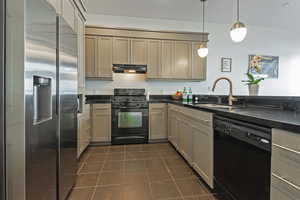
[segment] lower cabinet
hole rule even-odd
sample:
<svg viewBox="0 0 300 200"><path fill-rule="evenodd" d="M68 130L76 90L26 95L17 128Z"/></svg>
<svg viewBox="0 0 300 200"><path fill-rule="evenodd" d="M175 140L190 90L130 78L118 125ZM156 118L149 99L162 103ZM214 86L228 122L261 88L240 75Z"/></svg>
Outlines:
<svg viewBox="0 0 300 200"><path fill-rule="evenodd" d="M178 148L178 126L177 121L179 121L179 119L177 117L178 111L178 107L175 106L171 104L169 104L168 107L168 139L173 145L177 150Z"/></svg>
<svg viewBox="0 0 300 200"><path fill-rule="evenodd" d="M79 158L82 153L88 146L91 140L91 121L90 110L90 106L89 104L85 104L84 106L83 113L79 114L78 117L78 147L77 155Z"/></svg>
<svg viewBox="0 0 300 200"><path fill-rule="evenodd" d="M92 142L110 142L111 140L111 104L93 104L92 107Z"/></svg>
<svg viewBox="0 0 300 200"><path fill-rule="evenodd" d="M213 129L211 125L207 126L203 125L200 123L193 123L192 125L193 143L193 167L198 173L206 182L212 189L213 187Z"/></svg>
<svg viewBox="0 0 300 200"><path fill-rule="evenodd" d="M300 138L300 134L278 129L272 129L272 148L271 171L271 200L293 200L300 199Z"/></svg>
<svg viewBox="0 0 300 200"><path fill-rule="evenodd" d="M212 189L213 187L213 121L213 114L210 113L182 107L170 104L168 106L168 139L194 169L203 179Z"/></svg>
<svg viewBox="0 0 300 200"><path fill-rule="evenodd" d="M192 149L193 139L191 121L189 119L184 116L182 116L180 120L177 120L178 126L178 142L179 150L180 152L187 161L191 164L193 163L193 147Z"/></svg>
<svg viewBox="0 0 300 200"><path fill-rule="evenodd" d="M168 136L167 131L167 104L163 103L152 103L154 104L150 104L150 111L149 116L150 116L149 120L150 134L150 140L156 140L167 139Z"/></svg>

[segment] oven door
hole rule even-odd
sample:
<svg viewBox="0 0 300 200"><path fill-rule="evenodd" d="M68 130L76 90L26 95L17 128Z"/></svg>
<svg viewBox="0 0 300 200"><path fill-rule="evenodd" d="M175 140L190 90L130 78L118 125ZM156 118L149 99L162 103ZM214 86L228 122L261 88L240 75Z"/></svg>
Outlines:
<svg viewBox="0 0 300 200"><path fill-rule="evenodd" d="M138 143L144 143L148 141L148 118L149 112L147 108L114 108L112 111L112 143L115 144Z"/></svg>

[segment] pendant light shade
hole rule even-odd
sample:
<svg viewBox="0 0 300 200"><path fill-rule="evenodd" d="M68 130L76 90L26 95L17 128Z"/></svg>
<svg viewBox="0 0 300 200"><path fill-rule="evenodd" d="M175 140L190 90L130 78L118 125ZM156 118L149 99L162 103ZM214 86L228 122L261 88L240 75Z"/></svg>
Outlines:
<svg viewBox="0 0 300 200"><path fill-rule="evenodd" d="M242 42L245 38L247 34L247 30L246 26L242 23L240 22L236 22L232 27L230 33L231 39L235 42Z"/></svg>
<svg viewBox="0 0 300 200"><path fill-rule="evenodd" d="M208 41L204 41L204 35L205 25L204 27L205 23L205 1L207 0L200 0L202 3L202 28L203 26L202 33L202 43L201 43L197 52L200 57L203 58L207 57L208 53L208 50L206 42Z"/></svg>
<svg viewBox="0 0 300 200"><path fill-rule="evenodd" d="M247 29L244 23L240 22L239 19L239 0L237 0L237 22L231 27L230 34L232 41L237 42L242 42L245 38L247 34Z"/></svg>
<svg viewBox="0 0 300 200"><path fill-rule="evenodd" d="M207 57L208 53L208 49L206 44L202 43L199 48L198 51L198 55L202 58L203 58Z"/></svg>

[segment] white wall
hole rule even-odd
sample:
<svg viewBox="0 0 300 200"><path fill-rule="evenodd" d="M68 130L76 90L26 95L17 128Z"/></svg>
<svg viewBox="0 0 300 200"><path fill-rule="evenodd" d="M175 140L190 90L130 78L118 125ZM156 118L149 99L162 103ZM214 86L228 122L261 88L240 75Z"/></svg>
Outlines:
<svg viewBox="0 0 300 200"><path fill-rule="evenodd" d="M87 89L90 93L98 92L99 93L111 93L114 87L144 87L156 94L170 94L185 86L192 87L194 93L211 94L211 87L215 79L221 76L225 76L231 78L234 83L234 93L237 95L248 95L247 87L240 81L244 79L248 64L248 55L252 54L280 56L279 73L279 79L265 80L261 85L261 95L290 96L300 96L300 79L297 78L300 73L300 43L299 34L295 32L252 26L248 26L248 35L244 42L237 44L232 42L229 36L229 32L230 24L216 24L208 23L206 31L210 33L209 40L209 51L207 71L207 81L203 82L147 82L140 78L117 77L114 82L96 81L87 81L86 85ZM201 24L192 22L182 21L164 20L102 15L89 15L87 24L92 25L110 27L116 27L137 28L155 30L192 31L197 32L201 29ZM220 67L221 57L231 57L233 60L232 73L221 73ZM223 81L217 86L216 94L228 94L227 84Z"/></svg>

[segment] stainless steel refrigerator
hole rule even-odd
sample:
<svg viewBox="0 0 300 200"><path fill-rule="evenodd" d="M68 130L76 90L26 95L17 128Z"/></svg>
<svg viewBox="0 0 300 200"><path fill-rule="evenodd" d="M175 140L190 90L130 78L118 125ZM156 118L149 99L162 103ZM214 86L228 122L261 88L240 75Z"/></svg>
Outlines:
<svg viewBox="0 0 300 200"><path fill-rule="evenodd" d="M58 82L59 100L59 137L59 183L58 181L59 189L59 200L65 200L75 181L77 169L77 113L79 108L78 99L77 83L78 79L77 72L77 35L63 18L59 16L59 74Z"/></svg>
<svg viewBox="0 0 300 200"><path fill-rule="evenodd" d="M0 199L5 199L5 146L5 0L0 0Z"/></svg>
<svg viewBox="0 0 300 200"><path fill-rule="evenodd" d="M26 3L25 46L26 50L25 57L25 92L26 98L25 102L26 120L26 199L31 200L64 200L75 182L77 163L76 157L77 139L77 47L76 33L65 23L63 19L57 16L55 11L45 0L27 0Z"/></svg>

